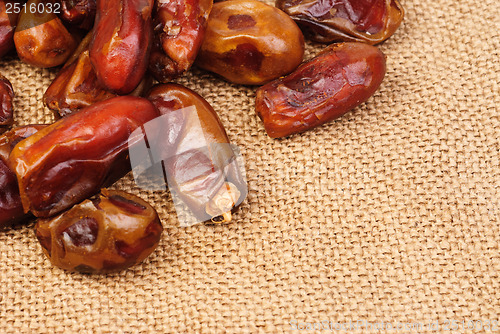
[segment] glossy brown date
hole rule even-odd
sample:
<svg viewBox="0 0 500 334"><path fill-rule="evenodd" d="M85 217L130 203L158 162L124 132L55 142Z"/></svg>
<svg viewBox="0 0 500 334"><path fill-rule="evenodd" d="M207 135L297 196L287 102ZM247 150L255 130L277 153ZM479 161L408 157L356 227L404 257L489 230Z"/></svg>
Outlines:
<svg viewBox="0 0 500 334"><path fill-rule="evenodd" d="M17 175L23 207L26 212L30 210L36 217L47 217L56 214L80 201L93 195L103 186L109 185L130 170L130 164L128 158L128 145L134 142L134 138L128 139L134 130L150 120L158 116L158 111L147 99L125 96L102 101L63 118L32 136L20 142L14 149L9 158L10 165Z"/></svg>
<svg viewBox="0 0 500 334"><path fill-rule="evenodd" d="M289 75L264 85L257 90L256 101L256 112L263 122L268 135L274 138L286 136L313 128L336 118L364 102L375 93L385 76L386 66L384 54L375 47L364 43L349 42L331 45L311 60L303 64L295 71Z"/></svg>
<svg viewBox="0 0 500 334"><path fill-rule="evenodd" d="M93 26L95 18L96 12L96 0L61 0L61 12L60 16L63 21L81 29L90 30Z"/></svg>
<svg viewBox="0 0 500 334"><path fill-rule="evenodd" d="M320 0L276 0L276 6L292 17L305 32L306 36L316 42L329 43L337 41L356 41L365 42L373 45L382 42L392 35L403 21L404 11L398 0L330 0L326 1Z"/></svg>
<svg viewBox="0 0 500 334"><path fill-rule="evenodd" d="M104 87L120 95L127 94L134 90L141 81L147 69L152 38L152 29L151 16L153 4L153 0L97 0L97 11L92 40L89 49L90 60L95 70L98 79Z"/></svg>
<svg viewBox="0 0 500 334"><path fill-rule="evenodd" d="M259 85L291 72L302 62L304 51L304 39L301 31L289 16L276 8L255 0L232 0L214 4L208 21L208 25L204 41L195 63L203 69L214 72L231 82L240 84Z"/></svg>
<svg viewBox="0 0 500 334"><path fill-rule="evenodd" d="M17 3L21 5L21 1L6 1L0 0L0 58L9 52L14 46L14 42L13 37L19 15L12 11L13 4ZM9 8L9 14L7 11Z"/></svg>
<svg viewBox="0 0 500 334"><path fill-rule="evenodd" d="M55 217L46 219L38 219L35 228L35 233L42 247L44 253L54 265L63 269L88 273L106 273L125 269L141 262L155 250L160 240L163 229L157 213L152 206L140 198L122 191L118 191L103 189L99 196L91 200L86 200Z"/></svg>
<svg viewBox="0 0 500 334"><path fill-rule="evenodd" d="M164 128L159 137L153 140L148 136L149 146L160 145L159 150L163 150L163 155L169 157L163 161L170 189L186 204L199 221L227 222L231 221L231 213L246 196L246 185L236 163L232 161L234 154L229 145L229 139L223 126L216 113L206 100L192 90L176 84L161 84L153 87L148 97L157 108L163 116L168 115L168 128ZM232 162L221 164L220 161Z"/></svg>
<svg viewBox="0 0 500 334"><path fill-rule="evenodd" d="M21 11L14 36L15 47L19 57L22 61L33 66L45 68L57 66L63 64L70 56L78 45L76 38L70 34L59 18L55 14L48 11L48 7L44 6L45 2L40 0L29 0L26 5L27 9L31 6L43 8L46 10L40 12L27 10Z"/></svg>
<svg viewBox="0 0 500 334"><path fill-rule="evenodd" d="M14 93L13 88L9 80L0 74L0 133L2 132L9 126L13 123L13 103Z"/></svg>
<svg viewBox="0 0 500 334"><path fill-rule="evenodd" d="M103 87L97 79L95 72L90 62L88 46L92 37L91 32L81 42L74 55L72 55L64 67L62 68L44 94L43 100L46 106L54 112L56 118L63 117L89 106L97 102L105 100L117 96L117 94L107 90ZM141 82L130 95L140 96L151 87L152 81L151 76L145 76Z"/></svg>
<svg viewBox="0 0 500 334"><path fill-rule="evenodd" d="M32 135L45 126L46 125L28 125L12 129L0 136L0 228L9 226L21 220L26 216L23 209L16 177L15 173L10 168L8 164L8 158L15 145L22 140Z"/></svg>
<svg viewBox="0 0 500 334"><path fill-rule="evenodd" d="M191 67L201 46L206 29L208 17L212 7L213 0L157 0L156 3L154 25L155 36L157 47L153 48L149 68L157 80L161 82L167 82L181 75Z"/></svg>

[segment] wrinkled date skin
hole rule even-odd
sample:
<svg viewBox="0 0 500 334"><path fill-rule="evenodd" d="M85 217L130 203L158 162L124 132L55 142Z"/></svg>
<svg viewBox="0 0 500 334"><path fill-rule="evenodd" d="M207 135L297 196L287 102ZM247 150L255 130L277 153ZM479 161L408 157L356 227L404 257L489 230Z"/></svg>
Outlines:
<svg viewBox="0 0 500 334"><path fill-rule="evenodd" d="M167 82L181 75L191 67L201 46L205 32L208 18L213 4L213 0L157 0L156 3L154 25L156 47L154 47L151 56L149 68L157 80L161 82Z"/></svg>
<svg viewBox="0 0 500 334"><path fill-rule="evenodd" d="M72 113L80 110L97 102L106 100L118 95L105 89L99 82L90 61L88 46L93 34L89 33L82 41L72 57L68 61L68 62L60 71L45 93L43 99L46 106L54 112L56 118L64 117ZM139 96L149 90L152 84L152 80L150 76L145 76L141 82L137 87L130 95Z"/></svg>
<svg viewBox="0 0 500 334"><path fill-rule="evenodd" d="M125 192L103 189L101 194L93 200L86 200L56 217L38 220L35 226L35 233L45 254L55 266L67 270L88 273L107 273L125 269L141 262L155 250L159 243L163 229L157 213L152 206L138 197Z"/></svg>
<svg viewBox="0 0 500 334"><path fill-rule="evenodd" d="M10 6L16 3L22 4L22 1L4 1L0 0L0 58L9 52L14 46L14 42L13 37L19 15L13 12L11 13L7 13L7 3Z"/></svg>
<svg viewBox="0 0 500 334"><path fill-rule="evenodd" d="M206 35L196 61L197 66L213 72L233 83L251 85L259 85L275 79L292 71L302 62L304 51L304 38L300 30L290 17L278 9L255 0L234 0L215 3L209 17Z"/></svg>
<svg viewBox="0 0 500 334"><path fill-rule="evenodd" d="M375 93L385 76L386 66L384 54L375 47L364 43L351 42L331 45L314 58L303 64L295 71L288 76L269 83L257 89L256 104L256 112L263 122L268 135L273 138L284 137L313 128L336 118L364 102Z"/></svg>
<svg viewBox="0 0 500 334"><path fill-rule="evenodd" d="M13 88L9 80L0 74L0 133L2 132L9 126L13 123L13 103L14 93Z"/></svg>
<svg viewBox="0 0 500 334"><path fill-rule="evenodd" d="M10 153L17 143L35 133L46 125L28 125L13 129L0 136L0 229L11 225L21 220L26 216L24 212L19 192L16 175L10 168L8 164L8 158Z"/></svg>
<svg viewBox="0 0 500 334"><path fill-rule="evenodd" d="M10 165L17 175L23 207L26 213L29 209L36 217L46 217L54 215L99 191L101 187L111 184L130 170L130 164L128 158L128 145L135 140L128 138L136 128L158 116L158 111L147 99L125 96L102 101L63 118L19 143L10 154L9 161Z"/></svg>
<svg viewBox="0 0 500 334"><path fill-rule="evenodd" d="M153 0L97 0L97 12L92 41L90 45L90 59L98 79L104 87L118 94L123 95L132 92L141 81L147 69L152 41L152 29L151 16L153 5Z"/></svg>
<svg viewBox="0 0 500 334"><path fill-rule="evenodd" d="M292 17L303 29L311 40L323 43L329 43L337 41L354 41L365 42L373 45L382 42L392 35L402 22L404 15L404 9L397 0L276 0L276 6Z"/></svg>
<svg viewBox="0 0 500 334"><path fill-rule="evenodd" d="M78 45L76 38L68 31L60 19L54 13L33 11L27 10L21 12L14 36L15 47L19 57L25 63L38 67L45 68L57 66L63 64L71 55ZM29 0L26 5L28 9L32 5L37 8L49 8L44 6L45 1L35 0Z"/></svg>
<svg viewBox="0 0 500 334"><path fill-rule="evenodd" d="M234 154L229 145L229 139L221 122L213 108L200 95L185 87L175 84L161 84L153 87L148 97L157 108L163 116L168 115L168 128L161 132L160 137L153 140L148 136L149 146L160 145L160 150L164 150L167 159L163 160L169 186L189 208L200 221L210 221L220 223L231 221L231 212L246 198L246 185L235 161L232 161ZM186 107L192 107L192 112L184 112Z"/></svg>
<svg viewBox="0 0 500 334"><path fill-rule="evenodd" d="M93 26L95 18L96 12L96 0L61 0L61 12L60 17L63 21L81 29L90 30Z"/></svg>

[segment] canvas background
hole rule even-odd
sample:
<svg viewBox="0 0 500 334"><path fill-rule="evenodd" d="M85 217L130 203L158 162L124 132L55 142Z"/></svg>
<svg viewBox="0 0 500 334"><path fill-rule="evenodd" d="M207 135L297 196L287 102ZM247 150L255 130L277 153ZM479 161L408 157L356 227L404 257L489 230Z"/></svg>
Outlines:
<svg viewBox="0 0 500 334"><path fill-rule="evenodd" d="M33 224L0 232L0 333L32 332L81 333L134 332L289 332L292 328L289 322L348 321L410 322L439 321L441 333L446 320L500 320L500 144L499 95L500 69L500 3L496 0L474 1L440 0L402 0L407 13L403 24L392 38L380 46L388 60L388 73L379 91L369 101L337 121L303 134L280 140L269 139L254 111L255 88L228 84L198 70L178 81L202 94L217 110L233 143L239 146L246 161L249 194L232 224L220 226L201 225L179 229L168 194L139 191L128 177L115 186L133 191L156 206L166 229L159 248L142 264L123 272L106 276L90 276L65 272L50 265L33 235ZM42 107L42 94L57 71L36 69L14 60L0 61L1 72L11 80L17 94L15 101L17 124L53 121L50 112ZM311 57L322 47L309 44L306 56Z"/></svg>

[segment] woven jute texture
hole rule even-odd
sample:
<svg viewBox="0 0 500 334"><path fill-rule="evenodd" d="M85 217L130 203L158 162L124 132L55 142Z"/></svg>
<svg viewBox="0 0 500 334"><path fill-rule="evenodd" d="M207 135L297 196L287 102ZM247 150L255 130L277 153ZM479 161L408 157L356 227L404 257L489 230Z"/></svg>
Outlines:
<svg viewBox="0 0 500 334"><path fill-rule="evenodd" d="M388 71L380 90L364 104L334 122L305 133L278 140L269 139L254 109L255 87L232 85L196 68L178 81L203 95L217 111L233 143L240 147L247 172L249 193L231 225L198 225L186 228L179 227L169 193L139 190L130 175L113 186L132 192L151 202L159 211L165 231L158 249L140 265L116 274L102 276L68 273L50 265L34 236L33 223L0 232L0 333L193 333L197 332L216 333L298 332L296 328L316 328L320 333L319 321L329 332L392 333L450 332L452 320L459 321L457 333L463 333L468 320L500 322L500 110L500 1L402 0L407 16L395 35L379 47L387 55ZM57 71L37 69L10 58L0 62L1 71L15 86L16 124L52 122L51 113L43 107L42 94ZM305 57L314 56L323 46L309 43ZM337 323L359 322L360 326L339 330ZM398 330L377 330L376 323L392 324Z"/></svg>

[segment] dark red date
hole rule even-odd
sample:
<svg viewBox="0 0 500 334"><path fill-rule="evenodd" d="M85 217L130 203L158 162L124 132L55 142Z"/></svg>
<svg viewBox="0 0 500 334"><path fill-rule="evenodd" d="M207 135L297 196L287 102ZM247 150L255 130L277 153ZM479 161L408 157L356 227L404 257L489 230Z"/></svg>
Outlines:
<svg viewBox="0 0 500 334"><path fill-rule="evenodd" d="M26 10L21 11L14 36L14 41L19 58L24 62L31 65L44 68L57 66L63 64L71 55L78 45L76 38L70 34L60 19L53 13L47 10L42 12ZM25 6L28 8L33 5L36 9L40 4L45 10L45 2L40 0L29 0Z"/></svg>
<svg viewBox="0 0 500 334"><path fill-rule="evenodd" d="M7 13L7 3L10 9L15 3L21 3L21 1L6 1L0 0L0 58L9 52L14 46L14 42L13 38L18 18L19 15L14 12Z"/></svg>
<svg viewBox="0 0 500 334"><path fill-rule="evenodd" d="M159 137L151 138L148 134L148 140L153 151L162 151L166 159L163 161L170 189L186 204L199 221L227 222L231 220L231 213L244 199L246 195L246 184L234 159L234 154L230 146L226 132L216 113L206 100L192 90L176 84L162 84L153 87L148 97L158 109L163 117L168 115L168 128L162 127L163 131L159 132Z"/></svg>
<svg viewBox="0 0 500 334"><path fill-rule="evenodd" d="M134 130L150 120L158 116L158 111L147 99L127 96L114 98L100 102L67 116L19 143L12 152L9 158L10 165L17 175L23 207L26 212L30 210L36 217L47 217L58 213L99 191L101 187L111 184L131 169L128 157L128 146L135 141L128 138Z"/></svg>
<svg viewBox="0 0 500 334"><path fill-rule="evenodd" d="M60 16L63 21L81 29L90 30L93 26L95 20L96 10L96 0L61 0L61 12Z"/></svg>
<svg viewBox="0 0 500 334"><path fill-rule="evenodd" d="M293 20L279 9L254 0L233 0L215 3L210 14L206 34L196 62L199 67L217 74L231 82L240 84L259 85L291 72L302 62L304 51L304 36Z"/></svg>
<svg viewBox="0 0 500 334"><path fill-rule="evenodd" d="M90 45L90 60L95 70L98 79L104 87L120 95L127 94L134 90L141 81L147 69L152 39L152 29L151 16L153 4L153 0L97 0L97 11L95 25L93 32L93 38Z"/></svg>
<svg viewBox="0 0 500 334"><path fill-rule="evenodd" d="M82 41L77 49L68 62L60 71L45 93L43 99L46 106L54 112L56 118L63 117L89 106L97 102L105 100L117 96L117 94L107 90L101 85L90 62L88 46L92 37L91 32ZM140 96L151 87L152 81L151 76L145 76L139 85L130 95Z"/></svg>
<svg viewBox="0 0 500 334"><path fill-rule="evenodd" d="M63 213L53 218L38 220L35 227L35 232L44 252L55 266L68 270L89 273L106 273L125 269L141 262L154 251L160 240L163 229L157 213L152 206L138 197L125 192L103 189L101 194L93 200L86 200Z"/></svg>
<svg viewBox="0 0 500 334"><path fill-rule="evenodd" d="M2 132L9 126L13 123L13 103L14 93L13 88L9 80L0 74L0 132Z"/></svg>
<svg viewBox="0 0 500 334"><path fill-rule="evenodd" d="M26 216L23 209L16 177L15 173L11 170L8 164L8 158L15 145L22 140L32 135L45 126L46 125L28 125L13 129L0 136L0 228L9 226L21 220Z"/></svg>
<svg viewBox="0 0 500 334"><path fill-rule="evenodd" d="M156 2L154 26L156 47L154 47L151 55L149 68L157 80L161 82L167 82L181 75L191 67L201 46L206 29L208 17L212 7L213 0L157 0Z"/></svg>
<svg viewBox="0 0 500 334"><path fill-rule="evenodd" d="M277 0L276 5L295 20L311 40L324 43L329 43L337 41L355 41L366 42L373 45L382 42L391 36L403 21L404 11L398 0L281 0Z"/></svg>
<svg viewBox="0 0 500 334"><path fill-rule="evenodd" d="M268 135L274 138L286 136L313 128L336 118L364 102L375 93L385 76L386 66L384 54L375 47L364 43L351 42L331 45L314 58L303 64L295 71L288 76L278 79L263 86L258 89L256 99L256 112L263 122Z"/></svg>

